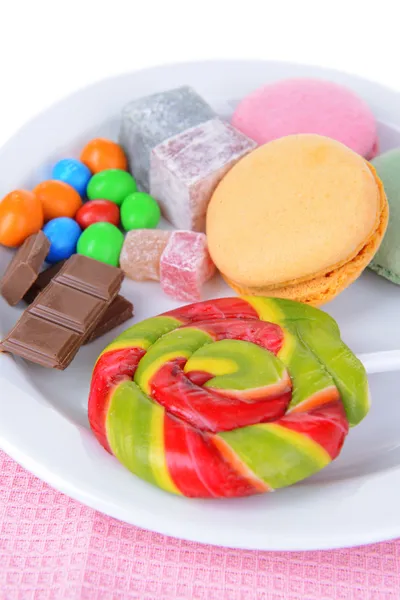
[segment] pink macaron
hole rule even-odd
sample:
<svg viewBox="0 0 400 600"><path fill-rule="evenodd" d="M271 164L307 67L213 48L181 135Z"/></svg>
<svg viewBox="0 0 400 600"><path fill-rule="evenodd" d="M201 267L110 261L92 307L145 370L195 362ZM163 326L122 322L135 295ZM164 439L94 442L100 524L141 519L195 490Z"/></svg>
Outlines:
<svg viewBox="0 0 400 600"><path fill-rule="evenodd" d="M232 125L246 135L261 145L275 139L292 134L311 133L329 137L341 142L369 160L378 154L378 144L376 120L370 109L363 99L347 88L332 82L317 79L297 78L284 80L268 84L256 90L244 98L237 107L232 118Z"/></svg>

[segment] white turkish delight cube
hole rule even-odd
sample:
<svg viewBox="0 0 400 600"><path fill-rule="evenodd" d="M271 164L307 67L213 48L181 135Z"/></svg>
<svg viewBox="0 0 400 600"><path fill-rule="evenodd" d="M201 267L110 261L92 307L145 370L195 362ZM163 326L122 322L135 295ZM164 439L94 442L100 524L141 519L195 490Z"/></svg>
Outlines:
<svg viewBox="0 0 400 600"><path fill-rule="evenodd" d="M212 194L219 182L235 163L255 148L257 144L230 125L218 118L214 118L191 128L165 141L153 148L150 161L150 192L158 201L164 216L177 228L201 232L205 231L206 210Z"/></svg>

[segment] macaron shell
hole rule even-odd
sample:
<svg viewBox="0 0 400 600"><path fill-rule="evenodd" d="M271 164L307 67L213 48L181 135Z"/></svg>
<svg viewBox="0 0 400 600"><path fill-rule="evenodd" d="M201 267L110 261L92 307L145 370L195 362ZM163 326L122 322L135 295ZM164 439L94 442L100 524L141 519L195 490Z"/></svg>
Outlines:
<svg viewBox="0 0 400 600"><path fill-rule="evenodd" d="M260 147L239 162L225 177L215 191L208 208L207 221L208 244L212 258L218 268L229 279L247 288L272 288L309 280L337 269L357 256L379 228L382 209L382 196L373 171L364 159L336 141L316 135L298 135L280 139Z"/></svg>
<svg viewBox="0 0 400 600"><path fill-rule="evenodd" d="M374 160L373 164L382 180L388 199L390 210L390 219L387 231L380 247L369 266L380 275L388 279L394 283L400 284L400 238L399 234L400 230L400 149L394 149L381 155Z"/></svg>
<svg viewBox="0 0 400 600"><path fill-rule="evenodd" d="M345 289L358 278L369 263L379 247L386 229L389 214L387 205L385 204L379 226L376 233L355 258L348 263L324 276L320 276L304 282L290 284L278 288L272 289L265 287L258 288L241 286L231 280L223 275L223 277L230 287L240 295L265 295L293 300L318 307L323 305L330 301Z"/></svg>
<svg viewBox="0 0 400 600"><path fill-rule="evenodd" d="M232 125L261 145L280 137L302 133L314 133L335 139L370 160L378 153L376 120L367 104L350 89L329 81L304 78L294 78L268 84L256 90L243 99L237 107L232 118Z"/></svg>
<svg viewBox="0 0 400 600"><path fill-rule="evenodd" d="M389 209L384 189L381 181L376 175L374 168L370 166L371 170L375 175L380 195L382 209L378 228L355 258L342 266L322 276L317 276L308 281L296 282L273 289L269 287L250 287L242 286L222 275L228 285L240 295L265 295L298 301L318 307L330 301L358 278L376 253L384 237L389 218Z"/></svg>

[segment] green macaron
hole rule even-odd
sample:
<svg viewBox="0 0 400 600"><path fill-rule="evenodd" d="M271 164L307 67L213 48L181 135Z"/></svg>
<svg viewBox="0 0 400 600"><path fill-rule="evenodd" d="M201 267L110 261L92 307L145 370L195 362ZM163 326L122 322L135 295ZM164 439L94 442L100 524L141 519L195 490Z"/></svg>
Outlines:
<svg viewBox="0 0 400 600"><path fill-rule="evenodd" d="M389 220L388 227L380 247L369 266L375 272L396 284L400 285L400 148L386 152L380 155L371 161L384 186L389 205Z"/></svg>

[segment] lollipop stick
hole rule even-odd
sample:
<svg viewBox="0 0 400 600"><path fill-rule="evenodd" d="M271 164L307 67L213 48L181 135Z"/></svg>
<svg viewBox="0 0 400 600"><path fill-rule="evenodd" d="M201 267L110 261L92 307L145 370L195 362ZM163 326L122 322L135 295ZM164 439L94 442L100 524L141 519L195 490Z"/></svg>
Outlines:
<svg viewBox="0 0 400 600"><path fill-rule="evenodd" d="M358 359L363 363L368 374L380 373L394 371L400 371L400 350L394 350L390 351L385 351L369 353L364 353L357 355Z"/></svg>

